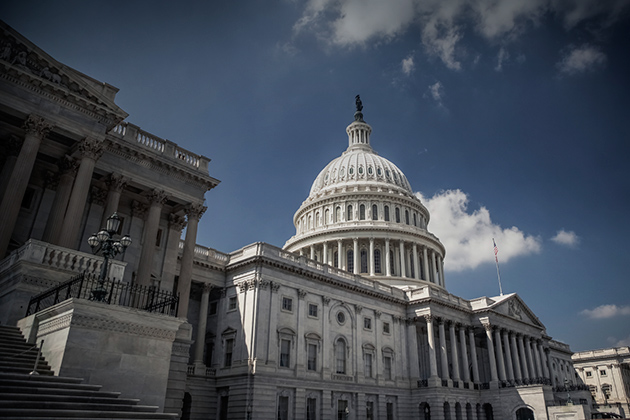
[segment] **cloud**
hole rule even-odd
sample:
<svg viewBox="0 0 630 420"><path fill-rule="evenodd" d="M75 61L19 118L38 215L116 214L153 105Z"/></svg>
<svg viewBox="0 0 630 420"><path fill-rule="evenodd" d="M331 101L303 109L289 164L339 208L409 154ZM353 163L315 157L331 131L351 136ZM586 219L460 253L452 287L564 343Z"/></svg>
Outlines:
<svg viewBox="0 0 630 420"><path fill-rule="evenodd" d="M429 56L437 57L449 69L458 70L462 68L462 58L466 56L465 48L462 44L464 37L477 36L491 43L506 43L516 40L533 27L537 26L543 17L552 15L564 23L565 29L569 30L587 20L602 27L608 27L625 16L630 6L628 0L404 0L307 0L302 15L294 25L294 34L310 31L328 44L348 48L388 42L405 33L414 25L420 28L420 42Z"/></svg>
<svg viewBox="0 0 630 420"><path fill-rule="evenodd" d="M501 47L497 56L497 64L495 67L495 71L500 72L501 72L503 67L503 63L507 61L509 58L509 52L503 47Z"/></svg>
<svg viewBox="0 0 630 420"><path fill-rule="evenodd" d="M402 60L401 64L403 73L408 76L415 70L415 65L413 55L409 55L408 57Z"/></svg>
<svg viewBox="0 0 630 420"><path fill-rule="evenodd" d="M415 194L427 208L432 216L429 225L429 230L437 236L447 249L447 254L445 260L445 269L452 271L462 271L475 268L482 264L489 263L494 263L494 256L492 240L494 238L499 249L499 259L503 264L516 257L539 253L541 249L542 239L524 233L516 227L504 228L492 222L489 210L483 207L470 213L468 209L469 198L462 190L448 190L439 192L432 197L426 198L419 192Z"/></svg>
<svg viewBox="0 0 630 420"><path fill-rule="evenodd" d="M604 65L606 61L606 55L600 51L598 47L587 44L585 44L579 47L571 46L566 50L561 59L557 64L557 66L560 72L568 75L572 75L593 70Z"/></svg>
<svg viewBox="0 0 630 420"><path fill-rule="evenodd" d="M612 341L614 347L621 347L630 346L630 336L627 337L623 339L619 340L615 339L617 338L611 337L609 338L613 340L608 340L611 341Z"/></svg>
<svg viewBox="0 0 630 420"><path fill-rule="evenodd" d="M619 316L630 315L630 305L622 306L618 306L614 304L606 304L597 307L593 309L586 309L581 311L580 314L592 319L605 319Z"/></svg>
<svg viewBox="0 0 630 420"><path fill-rule="evenodd" d="M558 231L556 235L550 239L557 244L567 246L573 248L577 246L580 242L580 238L572 231L566 231L563 229Z"/></svg>
<svg viewBox="0 0 630 420"><path fill-rule="evenodd" d="M436 103L440 108L444 108L443 101L444 90L443 86L440 81L438 81L432 85L428 86L428 94L425 94L424 97L431 97Z"/></svg>

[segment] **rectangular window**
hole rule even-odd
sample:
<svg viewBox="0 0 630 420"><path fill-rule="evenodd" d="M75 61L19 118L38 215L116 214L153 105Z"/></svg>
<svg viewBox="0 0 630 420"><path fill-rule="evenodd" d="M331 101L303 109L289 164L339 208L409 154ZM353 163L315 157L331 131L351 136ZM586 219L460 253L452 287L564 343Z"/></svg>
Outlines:
<svg viewBox="0 0 630 420"><path fill-rule="evenodd" d="M349 411L348 408L348 404L347 400L338 400L337 415L337 420L347 420L347 416Z"/></svg>
<svg viewBox="0 0 630 420"><path fill-rule="evenodd" d="M386 406L386 410L387 420L394 420L394 410L393 403L391 402L387 402Z"/></svg>
<svg viewBox="0 0 630 420"><path fill-rule="evenodd" d="M366 404L366 419L369 420L374 420L374 403L371 401L367 401Z"/></svg>
<svg viewBox="0 0 630 420"><path fill-rule="evenodd" d="M283 297L282 300L282 310L291 312L292 310L292 299L287 297Z"/></svg>
<svg viewBox="0 0 630 420"><path fill-rule="evenodd" d="M218 302L216 301L212 302L210 302L209 313L209 315L216 315L218 306Z"/></svg>
<svg viewBox="0 0 630 420"><path fill-rule="evenodd" d="M287 396L279 396L278 403L278 413L277 419L280 420L288 420L289 406L289 397Z"/></svg>
<svg viewBox="0 0 630 420"><path fill-rule="evenodd" d="M235 296L231 296L233 297L229 297L228 307L228 311L236 310L237 306L237 297Z"/></svg>
<svg viewBox="0 0 630 420"><path fill-rule="evenodd" d="M592 377L592 372L588 371L586 371L586 377L590 377L588 378Z"/></svg>
<svg viewBox="0 0 630 420"><path fill-rule="evenodd" d="M607 376L607 374L606 370L600 370L600 376Z"/></svg>
<svg viewBox="0 0 630 420"><path fill-rule="evenodd" d="M392 358L389 356L385 356L383 360L384 362L384 376L386 380L391 380L392 378L392 374L391 370L392 366Z"/></svg>
<svg viewBox="0 0 630 420"><path fill-rule="evenodd" d="M383 333L388 334L390 333L390 324L387 322L383 322Z"/></svg>
<svg viewBox="0 0 630 420"><path fill-rule="evenodd" d="M222 420L228 420L228 407L229 397L227 396L221 396L220 398L219 419Z"/></svg>
<svg viewBox="0 0 630 420"><path fill-rule="evenodd" d="M364 373L365 377L371 378L372 376L372 354L368 353L364 354Z"/></svg>
<svg viewBox="0 0 630 420"><path fill-rule="evenodd" d="M280 364L281 367L290 367L290 347L291 343L290 340L281 339L281 343Z"/></svg>
<svg viewBox="0 0 630 420"><path fill-rule="evenodd" d="M317 348L316 344L310 344L310 342L307 346L307 369L311 371L316 371L317 369Z"/></svg>
<svg viewBox="0 0 630 420"><path fill-rule="evenodd" d="M318 305L309 303L308 308L308 315L311 317L317 318L318 316Z"/></svg>
<svg viewBox="0 0 630 420"><path fill-rule="evenodd" d="M229 368L232 364L232 358L234 342L234 339L226 339L225 344L225 349L224 366Z"/></svg>
<svg viewBox="0 0 630 420"><path fill-rule="evenodd" d="M339 340L336 345L335 351L336 353L336 373L341 374L346 374L346 368L345 347L345 343Z"/></svg>
<svg viewBox="0 0 630 420"><path fill-rule="evenodd" d="M367 317L364 317L364 329L369 330L373 329L372 328L371 322L371 318Z"/></svg>
<svg viewBox="0 0 630 420"><path fill-rule="evenodd" d="M317 400L314 398L307 398L306 417L307 420L317 420Z"/></svg>

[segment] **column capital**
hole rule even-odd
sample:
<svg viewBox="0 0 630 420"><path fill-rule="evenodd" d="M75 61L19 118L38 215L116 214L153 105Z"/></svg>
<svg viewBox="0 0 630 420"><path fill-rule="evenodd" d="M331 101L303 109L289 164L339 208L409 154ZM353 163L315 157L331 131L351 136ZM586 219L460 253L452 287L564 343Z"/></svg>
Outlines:
<svg viewBox="0 0 630 420"><path fill-rule="evenodd" d="M307 294L306 290L300 289L297 290L298 298L299 300L303 300Z"/></svg>
<svg viewBox="0 0 630 420"><path fill-rule="evenodd" d="M375 314L375 318L380 319L380 318L382 314L383 313L379 310L375 310L374 312Z"/></svg>
<svg viewBox="0 0 630 420"><path fill-rule="evenodd" d="M93 185L90 191L90 196L89 196L91 203L96 204L102 206L104 206L105 202L107 198L107 192L103 189Z"/></svg>
<svg viewBox="0 0 630 420"><path fill-rule="evenodd" d="M136 217L141 218L143 219L149 207L145 204L134 200L132 203L131 208L132 212L132 216Z"/></svg>
<svg viewBox="0 0 630 420"><path fill-rule="evenodd" d="M11 135L7 141L6 139L4 146L4 150L7 156L14 156L14 157L18 156L21 149L24 140L15 135Z"/></svg>
<svg viewBox="0 0 630 420"><path fill-rule="evenodd" d="M273 293L277 293L280 287L280 284L276 282L271 282L271 289Z"/></svg>
<svg viewBox="0 0 630 420"><path fill-rule="evenodd" d="M434 315L430 314L426 314L422 316L425 320L428 323L432 322L436 317Z"/></svg>
<svg viewBox="0 0 630 420"><path fill-rule="evenodd" d="M28 133L33 134L43 139L50 131L55 126L40 116L34 114L30 114L25 121L22 128Z"/></svg>
<svg viewBox="0 0 630 420"><path fill-rule="evenodd" d="M492 331L494 328L494 326L488 323L484 323L483 326L487 333L488 332L492 332Z"/></svg>
<svg viewBox="0 0 630 420"><path fill-rule="evenodd" d="M363 307L362 305L356 304L353 306L355 307L355 311L357 314L361 314Z"/></svg>
<svg viewBox="0 0 630 420"><path fill-rule="evenodd" d="M202 205L203 204L190 204L185 210L189 221L192 219L200 220L203 215L207 209L207 207Z"/></svg>
<svg viewBox="0 0 630 420"><path fill-rule="evenodd" d="M154 189L146 194L146 197L149 203L149 205L157 205L161 206L166 203L168 197L165 191L156 189Z"/></svg>
<svg viewBox="0 0 630 420"><path fill-rule="evenodd" d="M171 228L180 232L181 232L186 225L187 223L185 218L183 215L179 215L174 213L170 213L168 217L169 225Z"/></svg>
<svg viewBox="0 0 630 420"><path fill-rule="evenodd" d="M326 306L328 306L330 302L331 298L327 296L322 296L323 305Z"/></svg>
<svg viewBox="0 0 630 420"><path fill-rule="evenodd" d="M77 171L79 167L79 162L73 157L69 155L65 155L65 156L59 159L57 163L57 167L59 168L59 173L62 175L68 175L75 176Z"/></svg>
<svg viewBox="0 0 630 420"><path fill-rule="evenodd" d="M128 182L128 179L121 175L116 174L112 172L107 178L105 182L109 189L113 191L120 192L124 189Z"/></svg>
<svg viewBox="0 0 630 420"><path fill-rule="evenodd" d="M95 161L100 158L104 151L103 146L103 142L90 137L85 137L82 141L78 143L77 149L81 157L85 157L91 159Z"/></svg>
<svg viewBox="0 0 630 420"><path fill-rule="evenodd" d="M214 285L207 283L203 283L202 286L202 292L209 293L214 287Z"/></svg>
<svg viewBox="0 0 630 420"><path fill-rule="evenodd" d="M408 327L409 326L414 325L416 321L416 317L409 317L405 319L405 321Z"/></svg>

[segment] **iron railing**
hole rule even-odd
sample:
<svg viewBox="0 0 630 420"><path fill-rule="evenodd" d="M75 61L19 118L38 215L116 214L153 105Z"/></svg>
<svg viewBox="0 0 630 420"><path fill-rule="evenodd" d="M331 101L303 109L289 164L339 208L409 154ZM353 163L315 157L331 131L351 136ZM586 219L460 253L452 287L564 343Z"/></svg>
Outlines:
<svg viewBox="0 0 630 420"><path fill-rule="evenodd" d="M160 313L171 316L177 316L180 295L150 286L145 286L113 280L105 280L104 285L107 292L103 303L133 308L149 312ZM76 276L52 289L43 292L31 298L28 307L26 317L70 298L86 299L92 300L92 291L99 286L98 275L84 273Z"/></svg>

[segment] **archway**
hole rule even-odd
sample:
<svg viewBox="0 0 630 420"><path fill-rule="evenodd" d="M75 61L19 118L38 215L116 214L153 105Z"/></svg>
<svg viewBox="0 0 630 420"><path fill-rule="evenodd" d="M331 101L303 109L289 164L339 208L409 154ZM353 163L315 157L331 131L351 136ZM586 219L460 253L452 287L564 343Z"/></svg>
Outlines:
<svg viewBox="0 0 630 420"><path fill-rule="evenodd" d="M534 414L532 410L528 408L524 407L520 408L516 411L516 420L535 420Z"/></svg>

